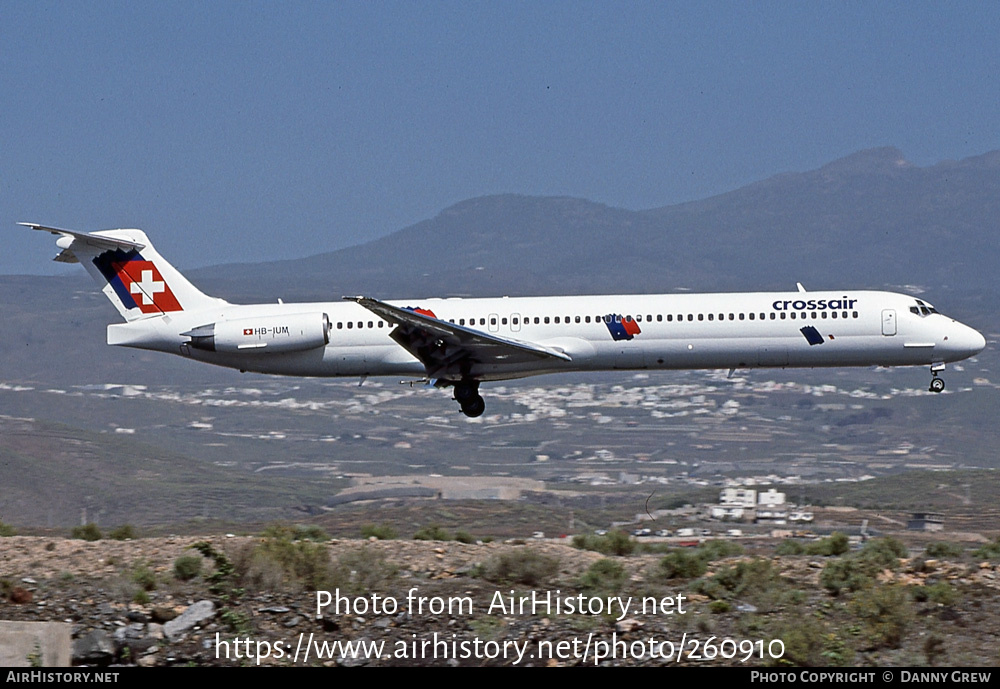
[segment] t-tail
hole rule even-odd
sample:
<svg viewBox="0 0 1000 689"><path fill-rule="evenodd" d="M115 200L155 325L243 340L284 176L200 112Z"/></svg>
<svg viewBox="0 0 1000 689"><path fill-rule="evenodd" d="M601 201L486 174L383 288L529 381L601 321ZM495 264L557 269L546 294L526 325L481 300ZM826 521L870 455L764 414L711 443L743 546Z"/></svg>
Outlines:
<svg viewBox="0 0 1000 689"><path fill-rule="evenodd" d="M33 223L17 223L38 230L46 231L59 236L55 243L62 251L53 259L59 262L82 263L126 321L133 321L183 311L199 310L225 303L221 300L204 294L193 285L155 250L143 231L136 229L117 229L86 233L50 227Z"/></svg>

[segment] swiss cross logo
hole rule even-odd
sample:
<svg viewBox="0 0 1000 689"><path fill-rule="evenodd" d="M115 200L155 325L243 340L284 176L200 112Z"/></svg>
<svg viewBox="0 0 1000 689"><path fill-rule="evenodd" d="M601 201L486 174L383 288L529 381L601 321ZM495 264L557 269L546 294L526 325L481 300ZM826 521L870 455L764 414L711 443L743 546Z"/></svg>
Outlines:
<svg viewBox="0 0 1000 689"><path fill-rule="evenodd" d="M243 330L243 334L244 336L248 336L253 335L253 329L248 328L244 328Z"/></svg>
<svg viewBox="0 0 1000 689"><path fill-rule="evenodd" d="M143 260L133 260L124 262L111 264L124 289L133 300L136 307L144 313L154 313L178 311L183 309L156 267L152 262Z"/></svg>

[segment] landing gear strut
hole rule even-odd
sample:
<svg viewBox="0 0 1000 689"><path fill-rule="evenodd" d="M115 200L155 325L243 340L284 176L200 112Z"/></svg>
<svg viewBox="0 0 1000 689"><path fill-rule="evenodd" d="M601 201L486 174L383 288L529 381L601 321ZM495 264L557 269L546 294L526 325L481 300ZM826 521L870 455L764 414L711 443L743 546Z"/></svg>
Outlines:
<svg viewBox="0 0 1000 689"><path fill-rule="evenodd" d="M931 367L932 377L929 388L929 391L936 393L942 392L945 388L945 383L943 379L938 377L938 372L944 369L944 364L936 364Z"/></svg>
<svg viewBox="0 0 1000 689"><path fill-rule="evenodd" d="M485 410L485 402L478 392L479 382L472 380L460 381L454 385L454 399L460 404L462 412L469 417L477 417L482 415Z"/></svg>

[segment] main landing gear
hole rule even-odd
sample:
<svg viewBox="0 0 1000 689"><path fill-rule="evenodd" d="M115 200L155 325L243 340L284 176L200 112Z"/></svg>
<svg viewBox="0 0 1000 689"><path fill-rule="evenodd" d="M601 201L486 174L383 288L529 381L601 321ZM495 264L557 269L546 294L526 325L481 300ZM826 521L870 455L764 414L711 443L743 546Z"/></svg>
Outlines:
<svg viewBox="0 0 1000 689"><path fill-rule="evenodd" d="M454 388L454 399L460 404L462 412L469 417L479 417L485 412L485 402L479 394L479 382L474 380L466 380L455 383Z"/></svg>
<svg viewBox="0 0 1000 689"><path fill-rule="evenodd" d="M935 364L931 366L932 377L929 388L929 391L936 393L942 392L945 388L945 381L941 378L937 374L945 368L945 364L941 363L939 364Z"/></svg>

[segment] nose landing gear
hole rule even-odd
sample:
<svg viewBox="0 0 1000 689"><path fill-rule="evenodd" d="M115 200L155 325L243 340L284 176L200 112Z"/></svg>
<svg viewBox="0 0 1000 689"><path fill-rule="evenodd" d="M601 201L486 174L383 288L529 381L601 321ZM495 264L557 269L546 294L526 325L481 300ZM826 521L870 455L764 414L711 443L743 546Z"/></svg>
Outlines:
<svg viewBox="0 0 1000 689"><path fill-rule="evenodd" d="M472 380L467 380L456 383L454 387L454 399L461 405L461 410L466 416L474 418L482 415L485 410L485 402L478 392L479 382Z"/></svg>
<svg viewBox="0 0 1000 689"><path fill-rule="evenodd" d="M945 370L945 365L942 363L932 365L931 368L932 377L929 388L929 391L936 393L942 392L945 388L945 381L941 378L938 377L938 372Z"/></svg>

